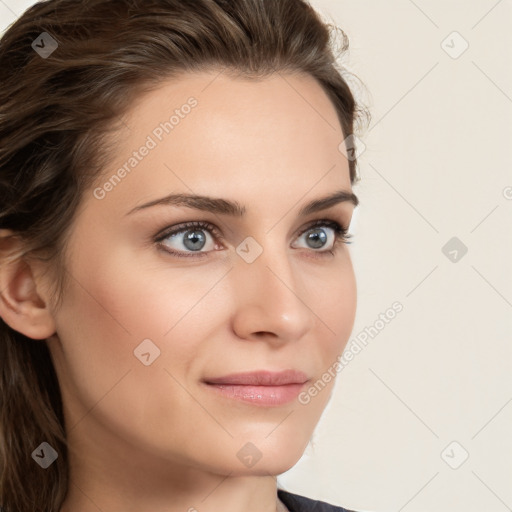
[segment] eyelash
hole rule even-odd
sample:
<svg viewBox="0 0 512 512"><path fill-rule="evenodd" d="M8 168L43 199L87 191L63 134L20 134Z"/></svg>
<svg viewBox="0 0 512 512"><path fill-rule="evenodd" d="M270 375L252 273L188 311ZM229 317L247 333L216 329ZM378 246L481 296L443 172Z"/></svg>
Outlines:
<svg viewBox="0 0 512 512"><path fill-rule="evenodd" d="M215 241L223 241L224 237L214 225L204 221L194 221L178 225L157 234L154 239L154 243L160 246L165 251L177 257L190 258L194 258L207 256L212 251L200 252L180 252L172 250L162 244L162 241L172 236L195 229L208 231L212 234ZM299 232L298 237L302 236L306 232L320 226L324 226L333 230L335 234L335 240L332 249L320 251L312 250L313 253L323 257L329 255L334 256L341 244L352 244L350 240L353 235L348 233L348 229L342 226L336 221L329 219L322 219L314 222Z"/></svg>

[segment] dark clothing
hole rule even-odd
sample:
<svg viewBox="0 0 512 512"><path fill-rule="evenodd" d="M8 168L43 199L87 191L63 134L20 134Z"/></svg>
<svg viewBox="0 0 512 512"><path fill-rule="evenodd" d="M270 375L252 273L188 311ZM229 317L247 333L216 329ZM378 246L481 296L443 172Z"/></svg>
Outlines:
<svg viewBox="0 0 512 512"><path fill-rule="evenodd" d="M278 489L278 497L287 508L292 512L354 512L347 509L320 501L315 500L298 495L290 493L281 489Z"/></svg>

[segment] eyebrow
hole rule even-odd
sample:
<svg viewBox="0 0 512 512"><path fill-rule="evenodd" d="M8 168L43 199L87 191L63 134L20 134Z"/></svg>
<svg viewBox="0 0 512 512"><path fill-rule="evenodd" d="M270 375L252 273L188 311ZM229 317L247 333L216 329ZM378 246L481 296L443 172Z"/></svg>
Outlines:
<svg viewBox="0 0 512 512"><path fill-rule="evenodd" d="M199 195L185 194L171 194L166 196L135 207L126 214L127 215L159 205L174 206L180 206L220 214L241 217L245 216L246 208L235 201ZM354 193L343 190L341 190L327 196L313 200L302 207L299 212L299 216L301 217L327 209L339 203L348 202L357 207L359 203L359 199Z"/></svg>

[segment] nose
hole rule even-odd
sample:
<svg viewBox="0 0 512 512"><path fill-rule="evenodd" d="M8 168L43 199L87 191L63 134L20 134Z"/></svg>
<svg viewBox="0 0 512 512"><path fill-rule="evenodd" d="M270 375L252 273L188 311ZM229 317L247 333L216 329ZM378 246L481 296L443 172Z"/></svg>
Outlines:
<svg viewBox="0 0 512 512"><path fill-rule="evenodd" d="M307 303L306 285L300 271L300 265L294 265L287 250L267 247L255 261L249 263L238 257L231 273L236 307L233 319L233 329L240 338L248 340L259 340L264 339L276 345L300 339L306 335L313 327L317 318L313 312L314 306Z"/></svg>

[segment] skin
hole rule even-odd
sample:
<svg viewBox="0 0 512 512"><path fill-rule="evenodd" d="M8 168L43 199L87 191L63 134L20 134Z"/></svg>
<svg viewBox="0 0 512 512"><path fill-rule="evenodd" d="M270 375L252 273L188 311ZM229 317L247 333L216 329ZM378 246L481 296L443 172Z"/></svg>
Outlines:
<svg viewBox="0 0 512 512"><path fill-rule="evenodd" d="M292 467L301 456L330 397L334 379L305 406L296 401L281 406L263 407L218 396L201 382L202 378L258 369L280 370L294 368L305 372L314 384L341 354L353 328L356 306L356 284L348 246L340 242L334 255L319 256L299 231L313 221L328 218L348 228L354 207L349 201L299 219L298 212L305 203L340 190L351 191L348 162L338 148L344 137L333 106L317 82L307 75L275 74L258 82L211 72L184 75L141 97L126 114L112 163L98 183L103 184L147 138L154 128L193 95L199 103L105 198L98 200L90 189L83 197L68 243L67 269L70 279L60 310L52 309L48 281L37 261L2 268L0 314L10 326L34 339L47 339L60 383L70 446L71 484L62 512L169 512L196 509L202 512L272 512L277 509L276 476ZM221 242L206 232L205 258L178 258L159 248L152 238L164 228L190 221L209 221L224 235ZM172 206L158 206L126 216L132 208L172 192L192 193L234 200L247 209L243 218ZM134 356L134 349L147 337L162 351L149 367ZM236 247L250 235L264 250L250 265L237 254ZM241 463L236 453L249 441L261 452L261 459L250 468ZM166 241L172 249L190 252L179 235L177 242ZM332 246L333 229L323 228L330 238L325 247Z"/></svg>

